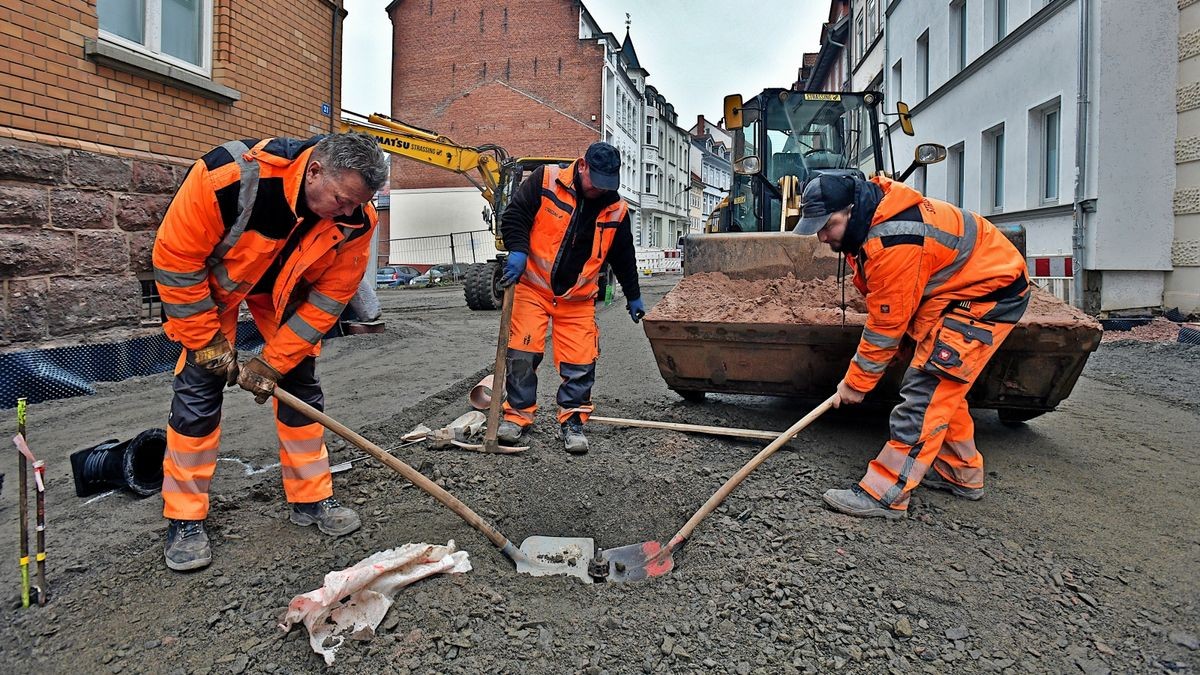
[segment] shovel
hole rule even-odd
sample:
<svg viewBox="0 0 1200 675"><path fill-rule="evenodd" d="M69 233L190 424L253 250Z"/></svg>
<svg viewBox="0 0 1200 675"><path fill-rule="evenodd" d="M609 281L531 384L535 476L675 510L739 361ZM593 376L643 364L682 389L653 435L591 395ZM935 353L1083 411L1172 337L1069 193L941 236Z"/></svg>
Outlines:
<svg viewBox="0 0 1200 675"><path fill-rule="evenodd" d="M750 460L736 473L727 480L665 545L657 541L649 541L601 551L590 565L592 575L613 582L627 582L665 575L673 569L672 553L685 542L698 524L710 513L752 472L771 455L812 422L832 407L836 393L790 427Z"/></svg>
<svg viewBox="0 0 1200 675"><path fill-rule="evenodd" d="M338 435L389 467L449 508L469 525L481 533L505 555L515 563L517 571L535 576L543 576L560 574L577 577L586 583L591 583L592 579L588 572L588 564L594 554L594 541L589 538L576 538L533 536L526 538L519 548L461 501L408 465L322 412L277 386L272 393L275 398Z"/></svg>

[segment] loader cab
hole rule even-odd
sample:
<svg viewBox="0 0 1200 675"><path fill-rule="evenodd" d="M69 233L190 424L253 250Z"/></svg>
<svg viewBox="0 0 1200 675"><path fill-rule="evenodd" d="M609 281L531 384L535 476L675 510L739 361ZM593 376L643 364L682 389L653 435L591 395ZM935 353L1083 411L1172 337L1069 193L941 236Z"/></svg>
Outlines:
<svg viewBox="0 0 1200 675"><path fill-rule="evenodd" d="M804 186L819 170L859 171L865 178L879 173L884 168L884 156L880 139L878 109L883 97L876 92L803 92L784 89L768 89L745 103L738 94L726 98L725 123L733 137L733 179L728 198L728 208L717 216L715 230L723 232L777 231L781 228L781 212L787 203L795 211Z"/></svg>

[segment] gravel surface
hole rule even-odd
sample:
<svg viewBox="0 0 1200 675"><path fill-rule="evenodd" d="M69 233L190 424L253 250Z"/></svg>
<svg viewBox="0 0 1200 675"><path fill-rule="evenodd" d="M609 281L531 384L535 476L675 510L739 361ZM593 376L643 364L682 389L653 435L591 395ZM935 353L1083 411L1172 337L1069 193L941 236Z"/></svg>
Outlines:
<svg viewBox="0 0 1200 675"><path fill-rule="evenodd" d="M97 396L42 403L29 408L30 444L48 460L51 604L44 608L16 610L16 565L4 585L3 658L9 672L347 673L428 672L630 673L643 672L789 673L794 672L1195 672L1199 666L1200 503L1194 498L1200 414L1194 404L1200 347L1122 342L1102 345L1061 409L1014 429L999 424L993 411L976 412L978 443L988 460L988 495L979 503L918 489L907 521L860 521L822 509L820 492L855 482L886 437L886 414L848 410L828 414L773 456L697 528L665 577L633 584L584 585L568 578L519 576L485 538L387 469L367 460L334 478L337 495L362 513L364 528L337 541L287 523L269 411L231 390L225 410L225 454L212 487L214 565L194 574L172 574L162 564L161 500L115 493L94 501L74 498L67 455L75 449L164 424L171 384L165 374L108 385ZM591 424L592 451L579 458L563 453L552 424L556 376L545 360L537 425L523 456L495 456L414 446L397 451L398 456L455 494L516 542L530 535L592 536L602 548L668 538L762 444ZM418 422L441 426L467 410L466 396L494 356L497 313L468 312L457 288L383 292L388 333L331 340L320 363L329 414L386 448ZM428 579L404 590L373 641L348 643L330 670L310 650L302 627L282 635L275 621L290 598L319 586L324 573L404 542L452 540L472 554L472 573ZM641 328L616 305L599 312L602 351L595 394L597 414L781 431L806 412L812 403L745 396L710 396L707 404L686 404L664 386ZM10 451L0 465L10 478L0 499L0 550L16 551L15 466ZM647 304L657 301L678 278L646 280ZM358 453L330 434L333 463Z"/></svg>

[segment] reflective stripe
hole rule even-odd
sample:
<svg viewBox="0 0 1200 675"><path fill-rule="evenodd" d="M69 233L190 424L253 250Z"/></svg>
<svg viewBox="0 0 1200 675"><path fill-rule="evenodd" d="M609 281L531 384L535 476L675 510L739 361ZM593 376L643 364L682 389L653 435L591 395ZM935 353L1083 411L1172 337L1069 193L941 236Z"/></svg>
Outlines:
<svg viewBox="0 0 1200 675"><path fill-rule="evenodd" d="M315 290L310 290L308 297L308 301L321 310L333 316L339 316L344 308L345 304Z"/></svg>
<svg viewBox="0 0 1200 675"><path fill-rule="evenodd" d="M856 352L853 361L866 372L876 374L884 372L890 361L879 362L868 359L860 353Z"/></svg>
<svg viewBox="0 0 1200 675"><path fill-rule="evenodd" d="M221 146L228 151L239 166L240 173L239 180L238 217L220 244L216 246L209 260L210 266L221 260L232 249L244 231L251 215L256 198L260 175L259 163L254 160L247 160L242 156L250 150L243 142L235 140L226 143Z"/></svg>
<svg viewBox="0 0 1200 675"><path fill-rule="evenodd" d="M551 190L544 188L542 190L542 196L549 199L560 209L570 216L574 212L574 208L570 205L564 202Z"/></svg>
<svg viewBox="0 0 1200 675"><path fill-rule="evenodd" d="M247 283L240 283L233 280L229 274L227 268L223 262L219 262L211 267L212 274L221 289L230 294L244 290L248 291L253 284Z"/></svg>
<svg viewBox="0 0 1200 675"><path fill-rule="evenodd" d="M978 225L972 213L959 208L963 221L963 235L958 240L955 259L947 266L939 270L931 276L923 292L923 297L928 298L936 288L944 283L962 268L973 252L978 233Z"/></svg>
<svg viewBox="0 0 1200 675"><path fill-rule="evenodd" d="M289 455L297 454L300 455L310 455L319 453L323 444L323 436L319 435L315 437L303 439L281 439L280 444L283 451Z"/></svg>
<svg viewBox="0 0 1200 675"><path fill-rule="evenodd" d="M957 248L959 241L959 237L943 230L934 225L920 221L887 221L869 229L867 240L883 237L902 235L916 235L931 238L948 248Z"/></svg>
<svg viewBox="0 0 1200 675"><path fill-rule="evenodd" d="M178 319L184 319L209 310L215 309L216 305L210 296L197 302L189 303L169 303L164 301L162 304L163 310L168 317Z"/></svg>
<svg viewBox="0 0 1200 675"><path fill-rule="evenodd" d="M302 339L311 344L317 344L324 334L316 329L297 313L292 315L286 323L286 326Z"/></svg>
<svg viewBox="0 0 1200 675"><path fill-rule="evenodd" d="M154 278L157 283L164 286L182 288L193 286L205 282L208 277L208 273L206 269L202 269L188 272L173 272L154 267Z"/></svg>
<svg viewBox="0 0 1200 675"><path fill-rule="evenodd" d="M207 466L215 465L218 458L218 451L216 448L195 452L184 452L168 448L167 451L167 456L175 466L186 469L194 469Z"/></svg>
<svg viewBox="0 0 1200 675"><path fill-rule="evenodd" d="M297 467L293 467L286 465L281 465L281 471L283 479L288 480L307 480L319 477L325 474L329 473L329 464L327 459L322 459Z"/></svg>
<svg viewBox="0 0 1200 675"><path fill-rule="evenodd" d="M874 331L868 328L864 328L862 336L866 342L882 349L890 349L898 347L900 342L900 338L893 338Z"/></svg>
<svg viewBox="0 0 1200 675"><path fill-rule="evenodd" d="M162 491L185 494L208 494L211 479L182 480L178 480L168 474L164 474Z"/></svg>

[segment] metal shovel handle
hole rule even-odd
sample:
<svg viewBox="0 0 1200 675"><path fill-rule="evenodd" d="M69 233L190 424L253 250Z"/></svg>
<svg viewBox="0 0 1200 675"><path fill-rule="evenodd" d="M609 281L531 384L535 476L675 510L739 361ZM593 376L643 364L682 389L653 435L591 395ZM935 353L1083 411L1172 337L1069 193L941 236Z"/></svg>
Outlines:
<svg viewBox="0 0 1200 675"><path fill-rule="evenodd" d="M837 395L834 394L790 427L750 460L737 472L726 481L717 492L713 494L661 550L654 558L658 560L671 555L673 550L687 539L698 524L706 517L751 473L770 456L797 434L832 407Z"/></svg>
<svg viewBox="0 0 1200 675"><path fill-rule="evenodd" d="M413 468L342 424L281 388L275 387L273 393L275 398L348 441L401 475L406 479L450 509L468 524L486 537L498 548L514 561L523 556L504 535L488 524L468 506Z"/></svg>

